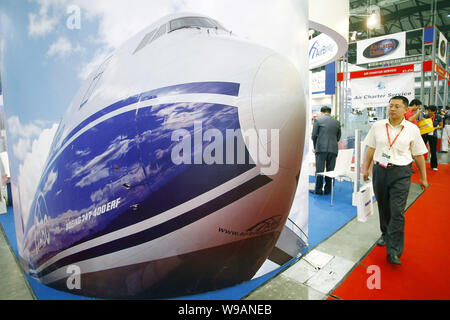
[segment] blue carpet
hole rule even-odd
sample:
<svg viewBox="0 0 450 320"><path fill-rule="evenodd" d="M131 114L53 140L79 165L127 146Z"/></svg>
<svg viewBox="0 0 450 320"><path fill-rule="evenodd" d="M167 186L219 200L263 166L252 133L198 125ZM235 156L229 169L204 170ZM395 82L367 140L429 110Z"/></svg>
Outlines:
<svg viewBox="0 0 450 320"><path fill-rule="evenodd" d="M352 200L352 183L348 182L335 182L333 206L330 206L331 195L322 196L309 194L309 219L308 223L309 235L309 246L301 253L304 254L329 237L356 216L356 207L351 206ZM298 260L298 258L293 258L291 261L271 272L261 277L229 288L187 297L177 298L173 300L238 300L244 297ZM92 300L92 299L55 290L42 284L36 280L27 275L26 276L36 296L40 300ZM10 243L16 255L18 255L14 223L13 211L12 207L8 207L8 212L0 216L0 222ZM314 176L310 180L310 182L315 182Z"/></svg>
<svg viewBox="0 0 450 320"><path fill-rule="evenodd" d="M331 195L320 195L310 194L309 199L309 215L308 226L309 244L308 251L320 243L327 239L351 220L357 216L357 208L352 205L353 182L344 181L342 182L335 182L334 186L333 205L331 207ZM310 183L315 183L315 177L310 177Z"/></svg>

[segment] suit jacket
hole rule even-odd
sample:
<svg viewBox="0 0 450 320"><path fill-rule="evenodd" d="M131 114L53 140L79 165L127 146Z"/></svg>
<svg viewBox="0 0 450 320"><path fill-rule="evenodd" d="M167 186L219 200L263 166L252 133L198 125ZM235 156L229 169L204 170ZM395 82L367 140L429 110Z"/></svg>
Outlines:
<svg viewBox="0 0 450 320"><path fill-rule="evenodd" d="M341 137L341 130L339 121L338 121L329 115L325 114L325 115L315 119L312 134L312 138L314 146L315 152L327 152L331 153L338 154L338 142Z"/></svg>

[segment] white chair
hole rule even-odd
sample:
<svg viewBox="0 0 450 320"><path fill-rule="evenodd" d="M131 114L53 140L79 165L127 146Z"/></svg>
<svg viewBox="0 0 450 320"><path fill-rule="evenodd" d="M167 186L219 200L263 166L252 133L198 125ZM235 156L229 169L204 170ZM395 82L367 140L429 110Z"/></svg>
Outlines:
<svg viewBox="0 0 450 320"><path fill-rule="evenodd" d="M338 155L337 155L335 168L333 171L316 173L321 176L332 178L331 202L331 206L333 205L334 183L335 178L339 180L342 179L347 178L351 180L352 178L351 166L353 158L354 149L343 149L338 151Z"/></svg>

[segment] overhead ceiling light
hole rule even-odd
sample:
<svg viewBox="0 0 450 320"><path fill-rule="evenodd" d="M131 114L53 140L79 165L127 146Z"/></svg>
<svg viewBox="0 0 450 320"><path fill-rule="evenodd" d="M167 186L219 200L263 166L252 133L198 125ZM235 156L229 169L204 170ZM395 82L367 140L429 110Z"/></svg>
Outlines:
<svg viewBox="0 0 450 320"><path fill-rule="evenodd" d="M367 20L367 27L370 29L374 29L379 27L380 23L380 10L378 6L377 6L374 5L369 7L369 12L370 14Z"/></svg>
<svg viewBox="0 0 450 320"><path fill-rule="evenodd" d="M375 13L373 13L368 17L367 22L367 27L371 29L375 28L377 24L378 21L377 16Z"/></svg>

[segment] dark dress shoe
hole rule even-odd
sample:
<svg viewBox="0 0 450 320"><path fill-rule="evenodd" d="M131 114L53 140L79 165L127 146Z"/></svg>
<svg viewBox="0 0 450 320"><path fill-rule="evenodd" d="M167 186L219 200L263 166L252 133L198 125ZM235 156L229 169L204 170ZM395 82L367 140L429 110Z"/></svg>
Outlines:
<svg viewBox="0 0 450 320"><path fill-rule="evenodd" d="M319 195L323 195L323 192L321 191L310 190L309 189L310 193Z"/></svg>
<svg viewBox="0 0 450 320"><path fill-rule="evenodd" d="M386 246L386 244L385 240L381 237L377 242L377 245L380 246Z"/></svg>
<svg viewBox="0 0 450 320"><path fill-rule="evenodd" d="M398 256L394 255L389 255L388 254L387 259L390 263L398 265L402 265L402 264Z"/></svg>

